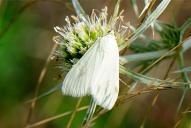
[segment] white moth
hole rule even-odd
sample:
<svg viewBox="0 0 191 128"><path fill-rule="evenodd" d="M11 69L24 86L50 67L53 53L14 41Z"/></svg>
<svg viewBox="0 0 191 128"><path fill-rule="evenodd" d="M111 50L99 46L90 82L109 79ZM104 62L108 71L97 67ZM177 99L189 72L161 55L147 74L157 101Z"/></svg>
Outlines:
<svg viewBox="0 0 191 128"><path fill-rule="evenodd" d="M111 33L101 38L98 38L97 40L88 50L82 57L71 69L66 76L63 83L62 88L62 93L65 95L69 95L75 97L79 97L87 95L91 95L93 97L93 101L98 105L106 109L111 109L114 105L117 99L119 90L119 52L117 44L115 37L113 33Z"/></svg>

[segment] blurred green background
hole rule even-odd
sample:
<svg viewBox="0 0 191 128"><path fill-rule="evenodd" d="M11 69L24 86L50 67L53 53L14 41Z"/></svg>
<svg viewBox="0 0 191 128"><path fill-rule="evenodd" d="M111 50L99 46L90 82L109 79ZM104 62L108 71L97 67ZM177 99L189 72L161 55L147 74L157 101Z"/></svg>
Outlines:
<svg viewBox="0 0 191 128"><path fill-rule="evenodd" d="M33 97L34 91L41 71L54 43L51 38L56 35L53 29L54 26L61 26L65 24L65 17L68 15L76 15L70 0L0 0L0 128L23 128L26 121L29 105L24 102ZM140 126L143 120L149 105L155 93L138 96L132 102L128 102L116 108L112 111L98 119L94 127L97 128L135 128ZM161 91L159 100L148 115L145 127L154 128L168 128L173 127L176 109L182 93L182 90L171 90L169 91ZM33 123L42 119L74 109L77 101L77 98L62 96L60 91L59 91L38 101L32 120ZM191 0L172 0L171 3L159 19L168 23L176 23L180 26L187 18L191 17ZM55 62L51 62L49 66L40 88L40 94L59 84L63 80L58 77L59 73L58 69L55 68ZM79 0L86 12L90 14L93 9L102 9L106 4L112 13L116 0ZM130 0L122 0L121 9L125 10L124 15L125 21L129 21L133 24L136 24L136 19L131 5ZM64 128L66 125L70 116L64 117L39 126L37 128ZM79 127L86 112L78 112L72 124L72 128L76 128ZM184 118L183 123L181 123L180 127L185 128L191 128L191 115L187 114ZM164 62L153 71L156 77L161 77L160 71L165 64ZM188 106L191 97L188 92L182 108ZM187 65L191 64L190 61L191 52L189 51L185 55ZM89 102L89 98L86 98L80 106L87 105ZM140 8L144 7L141 0L138 0Z"/></svg>

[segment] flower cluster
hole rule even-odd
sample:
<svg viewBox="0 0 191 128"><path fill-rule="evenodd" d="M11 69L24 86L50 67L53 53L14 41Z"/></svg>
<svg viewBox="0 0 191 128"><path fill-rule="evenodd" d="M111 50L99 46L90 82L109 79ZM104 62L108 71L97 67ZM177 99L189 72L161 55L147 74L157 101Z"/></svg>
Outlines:
<svg viewBox="0 0 191 128"><path fill-rule="evenodd" d="M121 23L122 19L121 17L122 12L118 14L119 15L115 17L111 17L108 21L108 17L107 8L105 8L101 10L101 12L97 15L94 9L91 15L91 16L83 20L81 18L72 16L72 18L74 21L74 23L71 23L71 22L67 16L66 19L67 25L61 28L62 27L55 27L55 31L60 35L54 37L54 41L60 45L56 52L56 56L64 61L64 63L62 63L61 67L68 65L72 65L76 63L92 45L98 38L104 36L110 32L110 31L114 31L116 38L118 43L121 43L125 41L125 33L127 29L126 27L122 27Z"/></svg>

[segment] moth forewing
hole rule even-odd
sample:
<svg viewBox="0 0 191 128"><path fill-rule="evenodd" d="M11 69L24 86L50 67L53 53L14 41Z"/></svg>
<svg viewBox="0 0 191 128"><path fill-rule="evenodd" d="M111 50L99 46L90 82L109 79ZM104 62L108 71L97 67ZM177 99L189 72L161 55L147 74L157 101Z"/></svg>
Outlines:
<svg viewBox="0 0 191 128"><path fill-rule="evenodd" d="M82 57L72 68L66 76L63 83L62 88L62 90L63 94L70 95L76 97L84 96L87 95L91 95L93 98L94 102L99 105L106 109L111 109L114 105L116 101L118 96L119 84L119 53L117 43L115 37L113 33L111 33L107 35L98 39L97 40L88 50Z"/></svg>
<svg viewBox="0 0 191 128"><path fill-rule="evenodd" d="M92 87L92 89L91 93L95 101L99 105L107 109L111 109L116 101L117 97L118 97L119 83L119 53L117 43L115 39L115 36L111 34L101 38L100 41L100 46L99 48L102 53L103 58L100 64L97 64L96 68L97 68L94 87Z"/></svg>

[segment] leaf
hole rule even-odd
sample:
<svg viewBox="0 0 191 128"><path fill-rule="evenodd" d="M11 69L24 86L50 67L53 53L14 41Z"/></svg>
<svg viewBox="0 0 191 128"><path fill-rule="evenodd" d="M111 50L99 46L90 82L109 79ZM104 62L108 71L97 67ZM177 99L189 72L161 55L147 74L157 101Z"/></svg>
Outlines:
<svg viewBox="0 0 191 128"><path fill-rule="evenodd" d="M141 34L148 28L149 28L153 21L155 21L162 13L166 8L170 2L172 0L163 0L153 12L149 15L147 19L145 19L145 20L140 26L132 35L128 40L128 43L126 43L122 44L119 48L120 52L122 50L135 40L139 37L137 36L141 36L139 35Z"/></svg>
<svg viewBox="0 0 191 128"><path fill-rule="evenodd" d="M162 45L163 43L164 48L171 49L177 45L178 45L178 44L180 41L181 36L180 33L180 29L175 26L169 24L161 23L160 22L161 29L160 31L156 31L160 34L161 40Z"/></svg>

